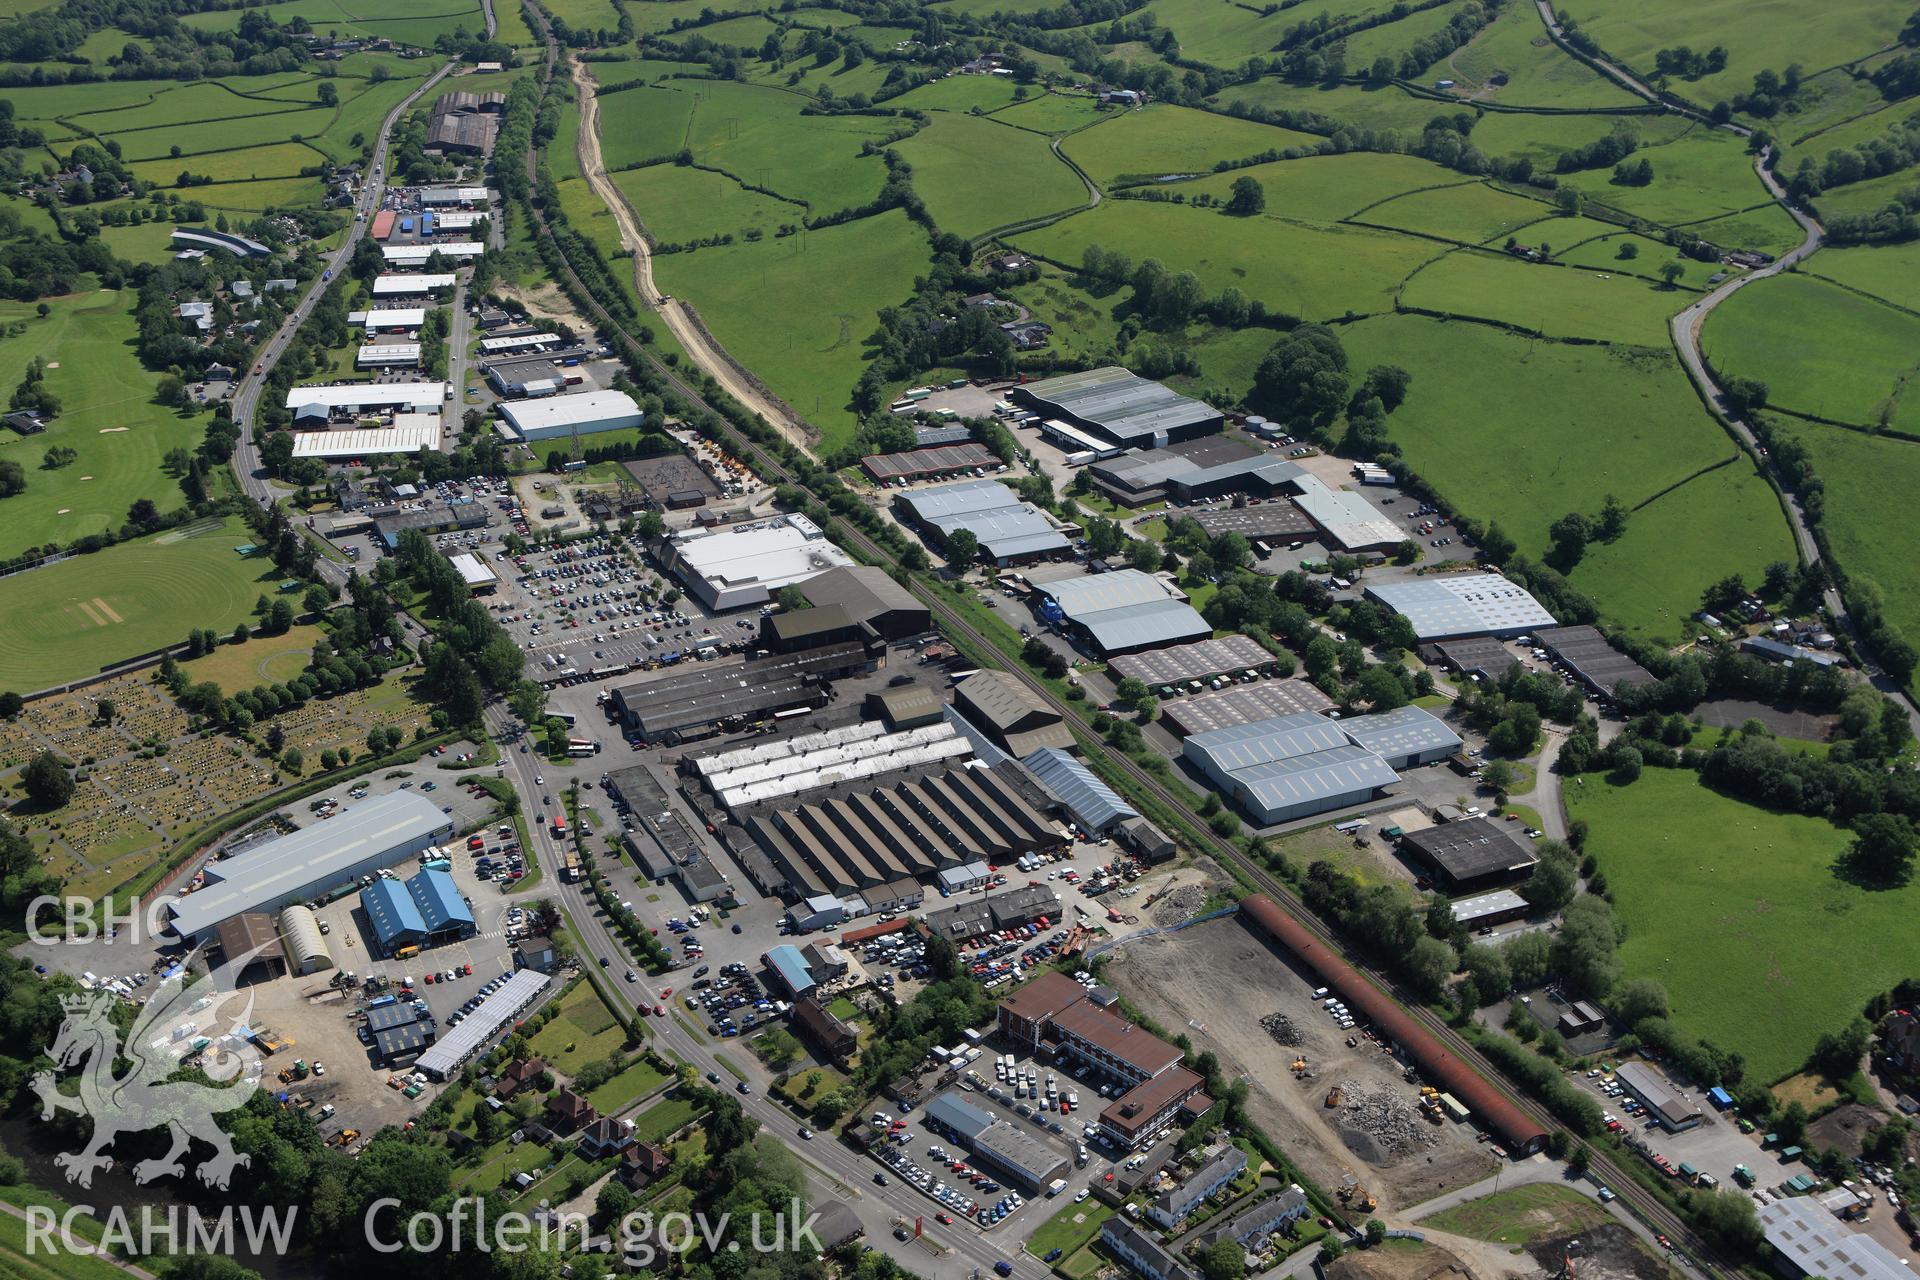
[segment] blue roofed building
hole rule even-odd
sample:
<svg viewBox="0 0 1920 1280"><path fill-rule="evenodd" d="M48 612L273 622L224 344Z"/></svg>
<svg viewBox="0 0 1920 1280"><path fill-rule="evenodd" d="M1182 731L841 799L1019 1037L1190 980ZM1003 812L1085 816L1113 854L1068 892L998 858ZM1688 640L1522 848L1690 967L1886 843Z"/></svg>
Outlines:
<svg viewBox="0 0 1920 1280"><path fill-rule="evenodd" d="M428 931L419 907L405 886L396 880L381 878L362 891L361 901L378 946L383 953L390 956L400 948L421 946L428 938Z"/></svg>
<svg viewBox="0 0 1920 1280"><path fill-rule="evenodd" d="M798 997L817 985L806 959L797 947L787 944L782 944L771 949L763 958L764 962L774 975L786 988L792 996Z"/></svg>
<svg viewBox="0 0 1920 1280"><path fill-rule="evenodd" d="M433 938L462 938L474 934L476 925L471 908L459 891L450 874L445 870L429 867L409 880L406 887L417 907L427 935Z"/></svg>
<svg viewBox="0 0 1920 1280"><path fill-rule="evenodd" d="M1099 835L1129 818L1138 817L1138 812L1115 793L1086 766L1069 752L1056 747L1044 747L1023 758L1021 762L1051 795L1055 797L1084 829Z"/></svg>

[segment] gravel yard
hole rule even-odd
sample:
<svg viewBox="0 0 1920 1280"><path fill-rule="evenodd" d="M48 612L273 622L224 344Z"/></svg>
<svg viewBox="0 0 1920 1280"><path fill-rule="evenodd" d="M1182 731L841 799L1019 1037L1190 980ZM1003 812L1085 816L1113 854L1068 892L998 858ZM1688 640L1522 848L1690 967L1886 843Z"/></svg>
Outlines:
<svg viewBox="0 0 1920 1280"><path fill-rule="evenodd" d="M1105 969L1106 978L1167 1031L1188 1033L1196 1051L1213 1050L1229 1076L1244 1075L1252 1084L1250 1108L1258 1121L1314 1181L1331 1190L1349 1172L1376 1195L1382 1212L1405 1209L1445 1190L1492 1175L1495 1165L1467 1125L1432 1125L1417 1113L1417 1086L1403 1080L1400 1063L1364 1037L1354 1049L1311 995L1311 986L1236 918L1229 916L1169 936L1120 948ZM1342 1104L1328 1109L1324 1099L1335 1085L1341 1088ZM1303 1056L1308 1066L1298 1079L1291 1064Z"/></svg>

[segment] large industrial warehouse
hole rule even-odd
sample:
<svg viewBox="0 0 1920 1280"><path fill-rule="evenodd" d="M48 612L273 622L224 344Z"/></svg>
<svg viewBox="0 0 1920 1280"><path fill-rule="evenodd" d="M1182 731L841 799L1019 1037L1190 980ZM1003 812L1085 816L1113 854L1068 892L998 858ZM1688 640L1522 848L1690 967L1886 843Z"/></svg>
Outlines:
<svg viewBox="0 0 1920 1280"><path fill-rule="evenodd" d="M803 584L829 570L852 565L852 558L828 538L810 518L796 512L764 521L716 529L694 528L674 536L662 555L663 564L701 604L716 612L764 604L782 587Z"/></svg>
<svg viewBox="0 0 1920 1280"><path fill-rule="evenodd" d="M1027 562L1067 550L1069 538L1039 508L1018 498L1010 487L990 479L979 479L901 494L895 505L940 548L953 533L963 529L975 535L982 556L1000 566Z"/></svg>
<svg viewBox="0 0 1920 1280"><path fill-rule="evenodd" d="M1408 619L1418 640L1424 642L1478 636L1513 637L1556 624L1553 616L1524 589L1495 573L1440 574L1367 586L1366 597Z"/></svg>
<svg viewBox="0 0 1920 1280"><path fill-rule="evenodd" d="M425 450L437 450L441 447L442 429L440 417L436 414L401 414L396 417L407 421L389 427L293 432L294 445L293 458L313 457L325 460L350 459L399 454L415 454Z"/></svg>
<svg viewBox="0 0 1920 1280"><path fill-rule="evenodd" d="M1037 589L1043 598L1040 615L1101 656L1112 657L1212 637L1213 628L1166 580L1131 568L1095 575L1070 578L1039 585Z"/></svg>
<svg viewBox="0 0 1920 1280"><path fill-rule="evenodd" d="M1615 697L1621 686L1630 683L1652 683L1656 678L1635 660L1611 646L1597 629L1587 625L1540 627L1532 636L1533 642L1564 666L1592 692L1601 697Z"/></svg>
<svg viewBox="0 0 1920 1280"><path fill-rule="evenodd" d="M233 857L207 864L203 888L168 903L173 929L186 941L199 943L228 918L247 912L268 911L327 892L452 837L452 820L428 799L412 791L398 791L349 806L334 820L269 840Z"/></svg>
<svg viewBox="0 0 1920 1280"><path fill-rule="evenodd" d="M1170 731L1182 737L1300 713L1322 714L1334 706L1334 702L1309 681L1300 679L1267 680L1167 702L1162 715Z"/></svg>
<svg viewBox="0 0 1920 1280"><path fill-rule="evenodd" d="M291 387L286 394L284 407L300 419L302 410L317 410L322 418L338 413L352 414L380 410L412 412L438 412L447 398L448 386L443 382L398 382L390 383L358 382L332 385L304 385Z"/></svg>
<svg viewBox="0 0 1920 1280"><path fill-rule="evenodd" d="M1395 770L1404 770L1443 760L1459 751L1463 745L1460 736L1431 713L1419 707L1408 705L1393 710L1345 719L1339 723L1342 730L1353 743L1381 757Z"/></svg>
<svg viewBox="0 0 1920 1280"><path fill-rule="evenodd" d="M749 819L746 826L785 879L785 892L794 897L842 896L902 879L923 879L943 868L983 859L1005 864L1026 853L1061 847L1067 839L1059 827L1028 804L1016 782L996 768L962 765L932 775L904 780L888 787L830 795L811 803L791 801Z"/></svg>
<svg viewBox="0 0 1920 1280"><path fill-rule="evenodd" d="M1009 400L1049 419L1057 420L1114 448L1157 448L1219 431L1224 424L1224 414L1205 403L1181 395L1158 383L1145 380L1118 366L1109 366L1039 381L1010 389Z"/></svg>
<svg viewBox="0 0 1920 1280"><path fill-rule="evenodd" d="M1109 667L1118 678L1136 678L1166 693L1191 682L1205 682L1221 676L1244 676L1271 668L1278 660L1272 653L1246 635L1235 633L1215 639L1207 639L1147 652L1115 657Z"/></svg>
<svg viewBox="0 0 1920 1280"><path fill-rule="evenodd" d="M545 992L552 982L550 977L531 969L520 969L503 986L485 998L477 1008L420 1057L417 1066L435 1079L448 1080L467 1061L491 1045L498 1035Z"/></svg>
<svg viewBox="0 0 1920 1280"><path fill-rule="evenodd" d="M1335 722L1304 713L1239 725L1187 738L1181 754L1232 801L1242 805L1260 825L1271 825L1367 801L1398 780L1393 770L1378 756L1354 745Z"/></svg>
<svg viewBox="0 0 1920 1280"><path fill-rule="evenodd" d="M871 663L863 643L849 642L746 661L706 664L676 670L613 689L609 704L628 730L648 742L671 744L706 737L724 725L745 726L793 709L825 705L830 680L865 669Z"/></svg>
<svg viewBox="0 0 1920 1280"><path fill-rule="evenodd" d="M841 606L852 620L869 624L876 634L887 640L898 640L924 633L930 628L930 611L927 605L898 583L883 569L871 566L852 565L831 569L807 580L802 590L811 604L817 607Z"/></svg>
<svg viewBox="0 0 1920 1280"><path fill-rule="evenodd" d="M1513 832L1514 826L1478 816L1405 833L1400 842L1401 850L1430 870L1443 893L1454 896L1493 888L1529 877L1538 861L1527 843Z"/></svg>
<svg viewBox="0 0 1920 1280"><path fill-rule="evenodd" d="M982 670L964 680L955 688L955 709L1003 750L1020 759L1046 747L1074 749L1075 738L1060 712L1013 674L994 670Z"/></svg>
<svg viewBox="0 0 1920 1280"><path fill-rule="evenodd" d="M497 407L508 426L523 440L529 441L639 427L645 418L637 403L627 393L607 390L545 397L533 400L501 402Z"/></svg>

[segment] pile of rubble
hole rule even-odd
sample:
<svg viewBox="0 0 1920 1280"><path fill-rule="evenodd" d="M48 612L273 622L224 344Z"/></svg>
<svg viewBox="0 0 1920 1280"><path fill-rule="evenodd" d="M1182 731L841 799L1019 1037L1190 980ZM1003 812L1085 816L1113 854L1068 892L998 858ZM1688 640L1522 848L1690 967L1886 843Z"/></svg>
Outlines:
<svg viewBox="0 0 1920 1280"><path fill-rule="evenodd" d="M1301 1042L1298 1030L1292 1019L1279 1011L1265 1016L1260 1020L1260 1024L1278 1044L1290 1047L1298 1046Z"/></svg>
<svg viewBox="0 0 1920 1280"><path fill-rule="evenodd" d="M1157 926L1165 927L1181 923L1195 916L1206 903L1208 895L1204 885L1190 884L1174 889L1156 904L1153 913L1153 921Z"/></svg>
<svg viewBox="0 0 1920 1280"><path fill-rule="evenodd" d="M1382 1150L1396 1156L1403 1156L1434 1146L1438 1140L1435 1130L1406 1098L1391 1090L1367 1091L1349 1085L1342 1088L1343 1107L1342 1120L1348 1126L1371 1136Z"/></svg>

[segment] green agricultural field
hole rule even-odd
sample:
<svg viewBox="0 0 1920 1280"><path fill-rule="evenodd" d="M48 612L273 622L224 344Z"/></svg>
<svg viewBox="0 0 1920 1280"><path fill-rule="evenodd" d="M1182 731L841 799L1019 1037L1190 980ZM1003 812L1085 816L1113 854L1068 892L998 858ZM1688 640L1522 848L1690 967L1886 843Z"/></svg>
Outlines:
<svg viewBox="0 0 1920 1280"><path fill-rule="evenodd" d="M318 147L337 163L365 158L387 114L411 93L418 77L417 65L400 74L411 76L368 85L354 93L342 88L342 100L333 123L318 136L305 138L307 142ZM353 142L356 136L362 140L358 143Z"/></svg>
<svg viewBox="0 0 1920 1280"><path fill-rule="evenodd" d="M745 231L756 228L771 237L779 226L799 223L805 211L800 207L747 189L728 176L694 168L665 164L611 174L614 183L627 197L649 233L661 241L672 245L727 232L743 239Z"/></svg>
<svg viewBox="0 0 1920 1280"><path fill-rule="evenodd" d="M1317 319L1390 310L1397 284L1439 248L1428 241L1358 228L1304 226L1268 216L1237 220L1217 211L1158 202L1110 200L1095 209L1014 238L1019 248L1070 265L1077 265L1088 243L1126 252L1136 264L1150 257L1159 258L1171 271L1194 270L1210 294L1234 285L1276 309Z"/></svg>
<svg viewBox="0 0 1920 1280"><path fill-rule="evenodd" d="M211 173L225 162L221 157L226 154L242 154L236 149L288 143L294 138L314 139L334 124L335 111L329 107L304 110L271 110L254 115L199 125L137 128L104 136L122 146L122 158L148 175L162 174L169 179L182 168ZM307 163L317 163L321 157L311 154ZM173 172L164 172L170 163Z"/></svg>
<svg viewBox="0 0 1920 1280"><path fill-rule="evenodd" d="M1097 181L1109 185L1123 176L1152 176L1209 173L1218 162L1245 159L1270 151L1318 147L1320 139L1311 135L1170 105L1156 105L1115 115L1094 128L1075 134L1063 144L1064 150Z"/></svg>
<svg viewBox="0 0 1920 1280"><path fill-rule="evenodd" d="M1643 346L1665 346L1668 317L1692 301L1694 295L1647 279L1604 271L1529 263L1492 249L1455 251L1413 275L1402 292L1401 301L1408 307L1503 321L1553 337L1586 338Z"/></svg>
<svg viewBox="0 0 1920 1280"><path fill-rule="evenodd" d="M1016 87L1005 77L952 73L941 79L917 87L888 101L889 106L903 109L969 111L976 107L989 112L1011 105L1016 101Z"/></svg>
<svg viewBox="0 0 1920 1280"><path fill-rule="evenodd" d="M1670 261L1679 263L1684 271L1678 282L1682 288L1700 290L1707 288L1710 277L1727 270L1718 263L1706 263L1681 255L1663 242L1621 231L1615 231L1562 247L1560 239L1552 239L1555 260L1565 264L1606 272L1636 274L1650 281L1659 281L1659 266ZM1633 245L1634 257L1624 260L1620 255L1624 246ZM1536 226L1530 234L1541 235L1544 228ZM1558 234L1560 225L1556 223L1550 228Z"/></svg>
<svg viewBox="0 0 1920 1280"><path fill-rule="evenodd" d="M688 142L699 163L726 171L738 179L808 203L817 215L865 204L877 195L886 177L880 159L859 154L864 142L883 133L888 123L868 116L802 116L809 99L784 90L716 81L687 85L697 98Z"/></svg>
<svg viewBox="0 0 1920 1280"><path fill-rule="evenodd" d="M1650 768L1633 784L1618 788L1594 774L1565 789L1570 817L1589 823L1587 849L1605 873L1626 935L1619 952L1627 977L1650 977L1664 984L1678 1025L1744 1057L1749 1077L1771 1082L1798 1069L1818 1039L1920 963L1920 934L1908 926L1920 904L1920 884L1878 893L1853 887L1835 876L1832 863L1850 847L1850 833L1821 819L1774 813L1720 795L1706 788L1692 772Z"/></svg>
<svg viewBox="0 0 1920 1280"><path fill-rule="evenodd" d="M1261 184L1266 196L1266 214L1290 219L1325 223L1339 220L1381 202L1430 187L1480 185L1473 179L1416 157L1369 152L1351 152L1267 163L1192 180L1173 187L1176 192L1207 195L1224 202L1240 177L1252 177Z"/></svg>
<svg viewBox="0 0 1920 1280"><path fill-rule="evenodd" d="M171 187L182 172L213 179L215 183L252 181L257 179L298 177L303 169L318 167L326 158L314 149L301 144L285 142L273 145L253 146L231 151L217 151L188 158L173 158L135 162L128 166L137 178L158 186Z"/></svg>
<svg viewBox="0 0 1920 1280"><path fill-rule="evenodd" d="M577 140L581 122L578 102L569 99L561 109L557 134L547 153L562 210L572 227L589 238L611 267L610 274L624 294L637 305L640 300L615 216L581 175L578 161Z"/></svg>
<svg viewBox="0 0 1920 1280"><path fill-rule="evenodd" d="M1743 459L1686 482L1630 516L1627 531L1613 544L1594 544L1569 576L1573 586L1605 605L1610 618L1637 634L1679 644L1689 637L1689 623L1707 587L1733 573L1758 583L1767 565L1775 561L1794 563L1797 551L1774 490Z"/></svg>
<svg viewBox="0 0 1920 1280"><path fill-rule="evenodd" d="M1667 352L1574 345L1522 338L1484 325L1411 316L1381 316L1339 329L1353 368L1396 363L1414 376L1407 400L1387 421L1411 466L1473 517L1497 521L1528 555L1539 555L1548 547L1547 526L1570 510L1595 512L1607 492L1631 506L1729 456L1734 449L1722 430L1704 413L1676 359ZM1499 396L1488 395L1489 371L1498 370Z"/></svg>
<svg viewBox="0 0 1920 1280"><path fill-rule="evenodd" d="M1847 574L1872 580L1882 588L1887 613L1907 638L1920 637L1920 570L1907 539L1887 536L1887 513L1898 511L1920 478L1920 443L1811 424L1795 428L1795 435L1809 447L1815 470L1826 486L1822 528L1837 562Z"/></svg>
<svg viewBox="0 0 1920 1280"><path fill-rule="evenodd" d="M161 471L162 456L175 447L194 448L202 439L202 425L153 402L159 376L140 367L131 348L133 293L102 290L46 300L52 311L44 321L34 316L34 304L0 302L0 325L23 325L18 337L0 337L0 363L19 371L38 355L47 365L46 383L61 401L61 411L42 433L23 437L11 431L0 432L0 456L18 461L26 473L27 490L0 503L0 555L13 556L32 546L71 540L121 525L133 501L150 497L162 511L178 507L183 500L176 482ZM78 456L73 463L48 471L41 460L52 445L72 447Z"/></svg>
<svg viewBox="0 0 1920 1280"><path fill-rule="evenodd" d="M255 116L267 112L283 112L299 104L252 96L247 78L235 78L229 81L169 82L168 87L154 89L151 101L127 106L86 109L68 113L74 121L94 133L109 134L128 129L144 129Z"/></svg>
<svg viewBox="0 0 1920 1280"><path fill-rule="evenodd" d="M1769 403L1781 409L1858 426L1899 420L1901 388L1920 363L1920 319L1829 283L1792 273L1755 282L1737 292L1710 314L1702 334L1702 348L1717 371L1733 376L1758 378L1769 385Z"/></svg>
<svg viewBox="0 0 1920 1280"><path fill-rule="evenodd" d="M843 98L863 93L871 98L883 85L890 65L871 58L852 68L847 68L841 60L831 61L824 65L816 65L812 59L805 59L780 69L772 64L749 63L751 80L760 87L770 87L812 97L824 90Z"/></svg>
<svg viewBox="0 0 1920 1280"><path fill-rule="evenodd" d="M765 41L766 37L776 30L776 24L763 14L748 14L714 23L698 28L698 34L714 43L756 53ZM574 0L590 8L605 5L610 6L608 0Z"/></svg>
<svg viewBox="0 0 1920 1280"><path fill-rule="evenodd" d="M1448 110L1447 104L1413 95L1394 85L1370 87L1344 84L1331 88L1297 85L1272 77L1247 84L1235 85L1219 93L1215 100L1224 110L1237 102L1274 110L1311 111L1357 127L1372 129L1393 129L1416 137L1428 121Z"/></svg>
<svg viewBox="0 0 1920 1280"><path fill-rule="evenodd" d="M971 238L1011 223L1086 205L1089 196L1082 180L1051 151L1044 137L981 117L941 113L912 137L895 144L895 150L914 167L914 187L936 224L943 230Z"/></svg>
<svg viewBox="0 0 1920 1280"><path fill-rule="evenodd" d="M1473 130L1472 141L1485 154L1498 157L1523 156L1531 159L1537 168L1552 172L1560 154L1610 135L1616 125L1625 122L1638 134L1643 148L1678 138L1694 127L1686 118L1674 115L1648 114L1533 114L1514 112L1490 112L1483 116ZM1612 166L1606 169L1575 173L1568 178L1577 188L1606 187Z"/></svg>
<svg viewBox="0 0 1920 1280"><path fill-rule="evenodd" d="M1085 95L1058 93L1046 93L1014 104L995 112L995 118L1001 122L1052 136L1063 135L1082 128L1115 113L1115 109L1102 107L1096 99Z"/></svg>
<svg viewBox="0 0 1920 1280"><path fill-rule="evenodd" d="M1801 273L1818 277L1859 292L1870 294L1907 310L1920 311L1920 241L1896 246L1867 246L1843 248L1825 248L1801 268Z"/></svg>
<svg viewBox="0 0 1920 1280"><path fill-rule="evenodd" d="M306 18L316 30L348 35L375 35L430 46L438 36L462 30L475 34L484 30L486 17L480 5L469 0L408 0L404 16L362 16L350 10L343 0L284 0L257 9L282 26L296 17ZM182 23L202 31L224 31L237 29L243 11L237 8L184 15Z"/></svg>
<svg viewBox="0 0 1920 1280"><path fill-rule="evenodd" d="M610 0L546 0L545 5L553 15L574 28L583 30L618 29L619 16Z"/></svg>
<svg viewBox="0 0 1920 1280"><path fill-rule="evenodd" d="M1462 243L1482 244L1512 235L1522 227L1553 214L1551 207L1535 200L1517 196L1480 182L1412 192L1358 212L1354 220L1368 224L1399 229Z"/></svg>
<svg viewBox="0 0 1920 1280"><path fill-rule="evenodd" d="M1226 68L1239 68L1251 54L1273 48L1296 18L1289 10L1262 11L1262 6L1241 4L1231 0L1152 0L1143 9L1162 26L1171 29L1179 39L1182 56Z"/></svg>
<svg viewBox="0 0 1920 1280"><path fill-rule="evenodd" d="M1909 169L1860 182L1833 188L1816 197L1814 203L1820 216L1829 219L1840 216L1873 214L1891 204L1895 197L1916 183L1916 174Z"/></svg>
<svg viewBox="0 0 1920 1280"><path fill-rule="evenodd" d="M1446 27L1459 8L1458 0L1454 2L1429 9L1420 9L1397 21L1382 24L1354 34L1345 41L1349 66L1366 67L1383 54L1396 60L1419 40Z"/></svg>
<svg viewBox="0 0 1920 1280"><path fill-rule="evenodd" d="M1700 51L1723 44L1729 55L1725 70L1696 81L1674 79L1670 91L1706 106L1748 90L1756 73L1765 68L1779 72L1792 63L1816 70L1856 60L1894 43L1907 12L1869 0L1704 0L1678 7L1658 0L1626 0L1581 15L1581 27L1610 55L1643 72L1653 72L1655 51L1684 44Z"/></svg>
<svg viewBox="0 0 1920 1280"><path fill-rule="evenodd" d="M879 309L902 302L915 276L926 270L931 252L924 231L898 210L798 236L673 255L659 259L654 268L663 289L690 301L722 345L794 409L822 430L827 451L848 440L857 423L846 402L865 365L864 342L875 329Z"/></svg>
<svg viewBox="0 0 1920 1280"><path fill-rule="evenodd" d="M704 10L716 13L741 13L758 11L766 7L765 0L632 0L626 7L640 33L666 33L676 20L698 18Z"/></svg>
<svg viewBox="0 0 1920 1280"><path fill-rule="evenodd" d="M251 538L246 525L236 518L205 522L0 580L0 665L9 684L24 692L82 677L106 665L185 638L189 630L202 626L224 631L249 616L260 593L271 594L284 575L266 558L241 557L233 549Z"/></svg>
<svg viewBox="0 0 1920 1280"><path fill-rule="evenodd" d="M1803 232L1787 212L1775 203L1722 218L1689 224L1683 229L1689 233L1728 247L1737 246L1778 256L1802 244Z"/></svg>
<svg viewBox="0 0 1920 1280"><path fill-rule="evenodd" d="M1754 171L1742 140L1728 133L1701 127L1683 137L1660 145L1643 145L1630 159L1650 161L1655 178L1646 188L1612 184L1610 170L1592 170L1566 176L1563 181L1597 202L1623 210L1633 216L1664 225L1683 225L1717 218L1768 202L1769 197Z"/></svg>
<svg viewBox="0 0 1920 1280"><path fill-rule="evenodd" d="M255 213L277 208L300 205L317 205L324 196L319 176L302 178L287 177L245 181L221 182L178 189L183 195L211 209ZM169 183L165 189L176 189Z"/></svg>
<svg viewBox="0 0 1920 1280"><path fill-rule="evenodd" d="M677 88L644 86L597 95L603 160L609 172L674 155L684 147L696 100L692 93Z"/></svg>
<svg viewBox="0 0 1920 1280"><path fill-rule="evenodd" d="M1535 10L1509 6L1461 50L1456 51L1443 65L1457 82L1456 91L1469 99L1511 106L1576 108L1623 107L1642 101L1552 45ZM1492 84L1495 76L1505 76L1504 83Z"/></svg>

